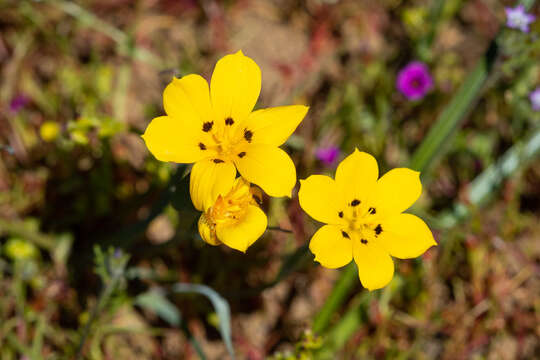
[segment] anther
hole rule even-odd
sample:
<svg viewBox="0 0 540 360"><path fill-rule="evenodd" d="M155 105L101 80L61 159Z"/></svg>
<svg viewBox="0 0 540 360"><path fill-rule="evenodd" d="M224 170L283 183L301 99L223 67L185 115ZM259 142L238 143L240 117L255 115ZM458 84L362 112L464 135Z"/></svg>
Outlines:
<svg viewBox="0 0 540 360"><path fill-rule="evenodd" d="M383 228L382 230L381 224L378 224L374 230L376 235L380 235L381 232L382 234Z"/></svg>
<svg viewBox="0 0 540 360"><path fill-rule="evenodd" d="M344 214L343 215L343 211L339 211L338 216L341 218L343 218Z"/></svg>
<svg viewBox="0 0 540 360"><path fill-rule="evenodd" d="M368 211L370 214L376 214L376 209L372 207L370 207Z"/></svg>
<svg viewBox="0 0 540 360"><path fill-rule="evenodd" d="M350 239L350 237L347 232L343 231L342 232L342 236L348 239Z"/></svg>
<svg viewBox="0 0 540 360"><path fill-rule="evenodd" d="M360 200L356 199L354 199L351 203L350 205L354 207L359 205L361 203Z"/></svg>
<svg viewBox="0 0 540 360"><path fill-rule="evenodd" d="M203 128L201 129L205 132L209 132L212 129L213 125L213 121L209 121L211 122L206 122L203 124Z"/></svg>
<svg viewBox="0 0 540 360"><path fill-rule="evenodd" d="M220 159L215 158L217 159L213 159L213 162L217 164L219 163L223 163L225 161Z"/></svg>
<svg viewBox="0 0 540 360"><path fill-rule="evenodd" d="M362 244L366 244L369 242L365 239L362 239L360 240Z"/></svg>
<svg viewBox="0 0 540 360"><path fill-rule="evenodd" d="M234 124L234 120L230 117L229 117L225 119L225 124L230 126Z"/></svg>
<svg viewBox="0 0 540 360"><path fill-rule="evenodd" d="M206 144L203 144L202 142L198 144L198 145L201 150L205 150L207 149L205 145Z"/></svg>
<svg viewBox="0 0 540 360"><path fill-rule="evenodd" d="M244 137L245 139L249 144L252 140L253 132L247 129L244 129Z"/></svg>
<svg viewBox="0 0 540 360"><path fill-rule="evenodd" d="M246 152L240 152L240 154L239 152L237 156L240 158L243 158L246 154Z"/></svg>

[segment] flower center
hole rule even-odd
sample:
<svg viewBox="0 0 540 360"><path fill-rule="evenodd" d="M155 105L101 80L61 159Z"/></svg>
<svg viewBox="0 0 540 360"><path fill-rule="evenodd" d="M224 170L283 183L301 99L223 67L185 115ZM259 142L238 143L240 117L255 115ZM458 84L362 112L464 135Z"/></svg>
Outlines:
<svg viewBox="0 0 540 360"><path fill-rule="evenodd" d="M251 142L253 136L253 132L246 128L241 131L238 127L236 122L233 118L229 117L222 122L209 121L204 123L202 127L202 131L208 134L208 140L199 144L199 148L202 150L212 150L216 155L214 159L216 163L228 161L232 161L236 158L241 158L245 156L246 152L242 150L244 145Z"/></svg>
<svg viewBox="0 0 540 360"><path fill-rule="evenodd" d="M254 205L260 202L262 198L260 193L258 193L256 188L251 188L249 183L242 178L238 178L235 184L228 194L224 196L220 195L213 206L205 213L208 220L217 225L217 224L232 223L241 220L247 211L249 205Z"/></svg>
<svg viewBox="0 0 540 360"><path fill-rule="evenodd" d="M353 199L347 204L346 208L338 212L339 217L345 220L346 225L343 229L342 234L345 238L355 238L352 240L360 240L361 243L365 244L374 239L383 232L382 224L378 223L377 210L375 207L371 207L362 203L362 201L358 199Z"/></svg>

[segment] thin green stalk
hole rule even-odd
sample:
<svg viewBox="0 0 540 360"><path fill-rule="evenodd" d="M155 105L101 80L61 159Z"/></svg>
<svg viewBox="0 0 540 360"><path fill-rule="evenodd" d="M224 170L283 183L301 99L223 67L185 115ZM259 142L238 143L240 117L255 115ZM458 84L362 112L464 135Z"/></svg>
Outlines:
<svg viewBox="0 0 540 360"><path fill-rule="evenodd" d="M92 310L90 317L84 327L77 350L76 355L77 360L82 358L82 353L83 348L91 329L92 324L96 320L98 315L106 305L109 299L114 292L118 286L123 276L123 272L118 271L113 273L113 276L101 293L97 303Z"/></svg>

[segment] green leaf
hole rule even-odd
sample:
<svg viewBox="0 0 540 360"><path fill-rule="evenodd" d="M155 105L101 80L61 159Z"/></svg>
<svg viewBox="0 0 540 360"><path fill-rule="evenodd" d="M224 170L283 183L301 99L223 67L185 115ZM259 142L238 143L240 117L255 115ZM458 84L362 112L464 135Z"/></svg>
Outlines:
<svg viewBox="0 0 540 360"><path fill-rule="evenodd" d="M165 296L163 292L159 289L153 289L151 290L139 295L135 299L135 304L150 311L154 313L171 325L177 327L180 325L181 315L176 306L169 301Z"/></svg>
<svg viewBox="0 0 540 360"><path fill-rule="evenodd" d="M229 353L233 359L235 358L231 335L231 324L230 309L227 301L213 289L204 285L184 283L177 283L172 287L172 291L178 293L197 293L206 296L211 302L219 318L219 328L221 335Z"/></svg>

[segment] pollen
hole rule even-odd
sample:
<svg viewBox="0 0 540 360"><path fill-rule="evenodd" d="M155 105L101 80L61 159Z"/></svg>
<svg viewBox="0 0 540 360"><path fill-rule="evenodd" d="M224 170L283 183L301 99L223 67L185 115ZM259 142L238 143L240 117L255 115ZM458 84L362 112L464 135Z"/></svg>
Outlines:
<svg viewBox="0 0 540 360"><path fill-rule="evenodd" d="M225 120L225 124L230 126L234 124L234 120L230 117L229 117Z"/></svg>
<svg viewBox="0 0 540 360"><path fill-rule="evenodd" d="M213 121L208 121L210 122L205 122L202 129L204 132L208 132L212 130L213 126Z"/></svg>
<svg viewBox="0 0 540 360"><path fill-rule="evenodd" d="M253 132L247 129L245 129L244 132L244 136L245 140L249 143L252 141L253 133Z"/></svg>

